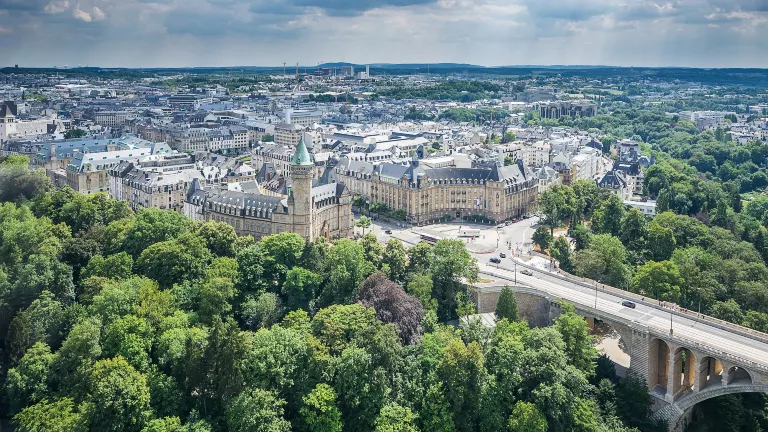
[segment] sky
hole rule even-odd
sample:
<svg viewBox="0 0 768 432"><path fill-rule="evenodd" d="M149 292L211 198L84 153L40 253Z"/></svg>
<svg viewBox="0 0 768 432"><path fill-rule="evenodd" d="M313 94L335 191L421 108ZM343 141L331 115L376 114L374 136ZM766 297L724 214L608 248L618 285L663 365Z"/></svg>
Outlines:
<svg viewBox="0 0 768 432"><path fill-rule="evenodd" d="M310 0L0 0L0 64L30 67L72 66L131 67L248 66L313 65L323 62L380 63L467 63L490 66L513 65L588 65L722 67L768 67L768 0Z"/></svg>

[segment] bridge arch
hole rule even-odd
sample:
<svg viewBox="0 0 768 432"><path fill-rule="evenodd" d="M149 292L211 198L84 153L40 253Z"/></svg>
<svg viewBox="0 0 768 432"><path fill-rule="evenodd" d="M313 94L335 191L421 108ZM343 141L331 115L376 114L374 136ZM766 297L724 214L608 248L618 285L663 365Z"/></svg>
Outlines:
<svg viewBox="0 0 768 432"><path fill-rule="evenodd" d="M680 430L682 421L686 413L697 404L716 397L732 394L745 393L768 393L768 385L744 384L736 384L725 386L713 386L699 392L688 393L673 403L668 405L653 414L653 418L667 421L670 431Z"/></svg>
<svg viewBox="0 0 768 432"><path fill-rule="evenodd" d="M723 378L724 372L722 362L714 357L708 356L704 356L699 363L699 376L697 390L703 390L724 385Z"/></svg>
<svg viewBox="0 0 768 432"><path fill-rule="evenodd" d="M652 338L649 344L648 359L648 385L650 390L657 393L666 394L669 380L669 371L671 348L667 342L659 338Z"/></svg>
<svg viewBox="0 0 768 432"><path fill-rule="evenodd" d="M743 384L752 384L753 380L751 374L745 369L737 366L733 366L728 369L726 377L726 385Z"/></svg>
<svg viewBox="0 0 768 432"><path fill-rule="evenodd" d="M672 375L671 379L672 385L671 393L673 398L677 398L686 391L694 389L695 384L697 361L696 355L689 349L685 347L678 347L674 352L673 361L670 366Z"/></svg>

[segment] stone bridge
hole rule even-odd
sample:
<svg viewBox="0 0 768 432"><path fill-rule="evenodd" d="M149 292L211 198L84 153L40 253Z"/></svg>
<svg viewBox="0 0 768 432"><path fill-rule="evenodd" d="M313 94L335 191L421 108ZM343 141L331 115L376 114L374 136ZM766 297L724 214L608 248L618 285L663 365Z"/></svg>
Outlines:
<svg viewBox="0 0 768 432"><path fill-rule="evenodd" d="M575 305L576 311L592 325L595 319L606 323L619 334L630 357L630 371L646 379L650 393L654 398L655 416L667 420L671 430L682 430L694 405L708 399L727 394L751 392L768 392L768 357L760 363L723 350L715 346L681 337L668 329L664 331L625 317L602 307L596 308L589 302L569 302ZM538 288L527 286L511 286L518 300L519 314L535 327L549 325L561 312L555 296ZM482 313L494 311L502 286L475 288L474 295L477 301L478 311Z"/></svg>

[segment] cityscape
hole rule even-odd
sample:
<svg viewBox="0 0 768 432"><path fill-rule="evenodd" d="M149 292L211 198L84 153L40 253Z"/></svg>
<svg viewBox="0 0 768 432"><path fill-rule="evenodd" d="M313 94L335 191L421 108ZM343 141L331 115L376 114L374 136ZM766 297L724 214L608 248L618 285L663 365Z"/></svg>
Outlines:
<svg viewBox="0 0 768 432"><path fill-rule="evenodd" d="M406 432L759 432L768 430L768 68L766 4L751 0L621 4L586 2L376 0L353 2L195 0L191 2L80 0L0 3L0 431L230 432L345 431ZM41 25L61 41L44 47Z"/></svg>

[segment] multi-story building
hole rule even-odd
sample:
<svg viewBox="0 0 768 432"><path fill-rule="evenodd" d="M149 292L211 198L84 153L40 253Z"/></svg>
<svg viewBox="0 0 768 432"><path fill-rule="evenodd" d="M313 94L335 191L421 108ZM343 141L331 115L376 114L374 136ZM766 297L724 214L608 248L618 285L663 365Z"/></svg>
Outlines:
<svg viewBox="0 0 768 432"><path fill-rule="evenodd" d="M288 166L292 182L287 198L262 194L258 188L250 188L246 191L217 188L205 190L199 181L193 182L184 205L184 214L196 220L212 220L229 223L239 235L251 235L257 239L273 234L285 232L294 232L309 240L324 236L328 239L350 237L353 233L354 224L351 208L351 196L343 183L331 183L313 187L314 163L304 143L300 140Z"/></svg>
<svg viewBox="0 0 768 432"><path fill-rule="evenodd" d="M22 138L30 136L48 134L51 128L55 129L56 118L46 117L28 120L22 120L18 118L18 108L14 102L9 101L7 102L0 102L0 144L12 138Z"/></svg>
<svg viewBox="0 0 768 432"><path fill-rule="evenodd" d="M295 147L303 137L304 127L297 124L282 123L275 126L275 130L274 141L276 144L288 147Z"/></svg>
<svg viewBox="0 0 768 432"><path fill-rule="evenodd" d="M265 143L265 144L253 150L252 154L253 168L257 171L261 170L261 167L266 163L271 163L277 171L278 174L287 173L291 158L293 154L293 148L280 145L273 143Z"/></svg>
<svg viewBox="0 0 768 432"><path fill-rule="evenodd" d="M122 127L129 119L133 117L133 114L123 111L100 111L95 113L94 117L95 123L105 127Z"/></svg>
<svg viewBox="0 0 768 432"><path fill-rule="evenodd" d="M285 123L297 125L301 126L305 128L310 127L317 123L321 122L322 118L322 112L309 110L295 110L289 109L280 114Z"/></svg>
<svg viewBox="0 0 768 432"><path fill-rule="evenodd" d="M547 119L558 119L561 117L590 117L595 116L597 112L597 108L595 104L589 101L558 101L556 102L540 102L539 107L540 117Z"/></svg>
<svg viewBox="0 0 768 432"><path fill-rule="evenodd" d="M536 141L538 142L522 145L522 158L528 166L539 167L550 163L551 146L548 142L542 141Z"/></svg>
<svg viewBox="0 0 768 432"><path fill-rule="evenodd" d="M606 190L620 197L624 201L628 201L631 197L632 193L632 189L628 181L625 177L622 171L615 170L611 170L604 175L597 183L598 188Z"/></svg>
<svg viewBox="0 0 768 432"><path fill-rule="evenodd" d="M375 166L369 163L348 161L342 158L335 169L337 178L350 188L353 194L365 197L371 202L380 202L392 209L402 209L406 211L408 221L415 224L427 224L447 218L460 218L464 216L479 215L498 221L509 219L528 213L534 204L537 194L538 180L533 172L521 160L509 167L497 162L474 168L444 168L426 169L421 166L419 160L414 158L409 165L383 163Z"/></svg>
<svg viewBox="0 0 768 432"><path fill-rule="evenodd" d="M113 198L126 201L132 209L149 208L167 209L181 212L190 186L193 180L200 178L200 174L193 170L179 170L168 172L156 171L152 167L142 168L131 162L122 162L109 170L110 182L110 194Z"/></svg>

